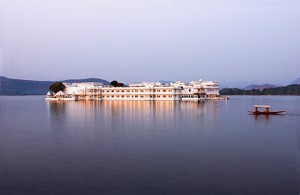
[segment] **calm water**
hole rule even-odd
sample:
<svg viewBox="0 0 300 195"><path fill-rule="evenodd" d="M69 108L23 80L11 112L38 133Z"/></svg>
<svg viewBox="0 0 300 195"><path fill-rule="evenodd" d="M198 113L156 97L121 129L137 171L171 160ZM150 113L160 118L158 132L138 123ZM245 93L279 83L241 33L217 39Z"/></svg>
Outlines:
<svg viewBox="0 0 300 195"><path fill-rule="evenodd" d="M249 97L234 96L228 101L208 101L203 103L185 102L122 102L114 101L92 102L45 102L43 96L7 97L1 96L0 101L0 194L212 194L216 195L231 194L271 194L294 195L299 194L300 122L300 97ZM247 114L247 110L252 110L253 104L270 104L274 110L283 109L289 111L282 116L256 117Z"/></svg>

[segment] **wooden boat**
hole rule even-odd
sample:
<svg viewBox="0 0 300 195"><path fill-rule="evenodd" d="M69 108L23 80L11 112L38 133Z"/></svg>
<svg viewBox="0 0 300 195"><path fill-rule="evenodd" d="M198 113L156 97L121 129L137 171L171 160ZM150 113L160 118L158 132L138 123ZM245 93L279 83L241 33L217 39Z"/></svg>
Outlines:
<svg viewBox="0 0 300 195"><path fill-rule="evenodd" d="M272 107L271 106L265 105L254 105L254 111L247 111L250 113L254 115L275 115L280 114L286 111L272 111L268 110ZM260 111L259 108L265 108L265 110L264 111Z"/></svg>

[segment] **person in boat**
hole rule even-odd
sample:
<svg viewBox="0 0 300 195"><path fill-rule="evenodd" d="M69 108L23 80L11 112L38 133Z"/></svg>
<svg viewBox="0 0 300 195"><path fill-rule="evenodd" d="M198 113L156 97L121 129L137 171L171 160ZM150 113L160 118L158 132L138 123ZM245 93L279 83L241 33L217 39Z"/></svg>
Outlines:
<svg viewBox="0 0 300 195"><path fill-rule="evenodd" d="M259 115L262 114L266 115L273 114L279 114L284 112L286 111L274 111L272 112L269 110L271 106L265 105L254 105L254 111L248 111L251 113L255 115ZM259 111L259 108L265 108L265 110L263 111Z"/></svg>

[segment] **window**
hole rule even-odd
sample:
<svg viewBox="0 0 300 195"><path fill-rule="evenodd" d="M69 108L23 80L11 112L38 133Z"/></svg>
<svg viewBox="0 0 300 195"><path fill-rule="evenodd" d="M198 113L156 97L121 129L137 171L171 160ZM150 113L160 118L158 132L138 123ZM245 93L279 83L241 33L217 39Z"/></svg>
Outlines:
<svg viewBox="0 0 300 195"><path fill-rule="evenodd" d="M163 92L166 92L166 90L163 90Z"/></svg>
<svg viewBox="0 0 300 195"><path fill-rule="evenodd" d="M123 92L124 92L124 90L120 91Z"/></svg>
<svg viewBox="0 0 300 195"><path fill-rule="evenodd" d="M140 98L144 98L144 96L140 96Z"/></svg>

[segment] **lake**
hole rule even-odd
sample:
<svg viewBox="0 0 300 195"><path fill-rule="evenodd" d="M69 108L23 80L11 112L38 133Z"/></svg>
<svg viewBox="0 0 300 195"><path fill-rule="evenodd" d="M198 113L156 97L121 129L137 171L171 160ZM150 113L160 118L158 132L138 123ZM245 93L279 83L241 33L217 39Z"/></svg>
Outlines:
<svg viewBox="0 0 300 195"><path fill-rule="evenodd" d="M0 96L0 194L208 194L217 195L232 194L294 195L300 193L299 161L300 137L300 96L231 96L230 101L183 102L109 101L46 102L43 96ZM287 110L282 116L256 116L248 115L247 110L252 110L254 104L264 104L271 105L273 110Z"/></svg>

